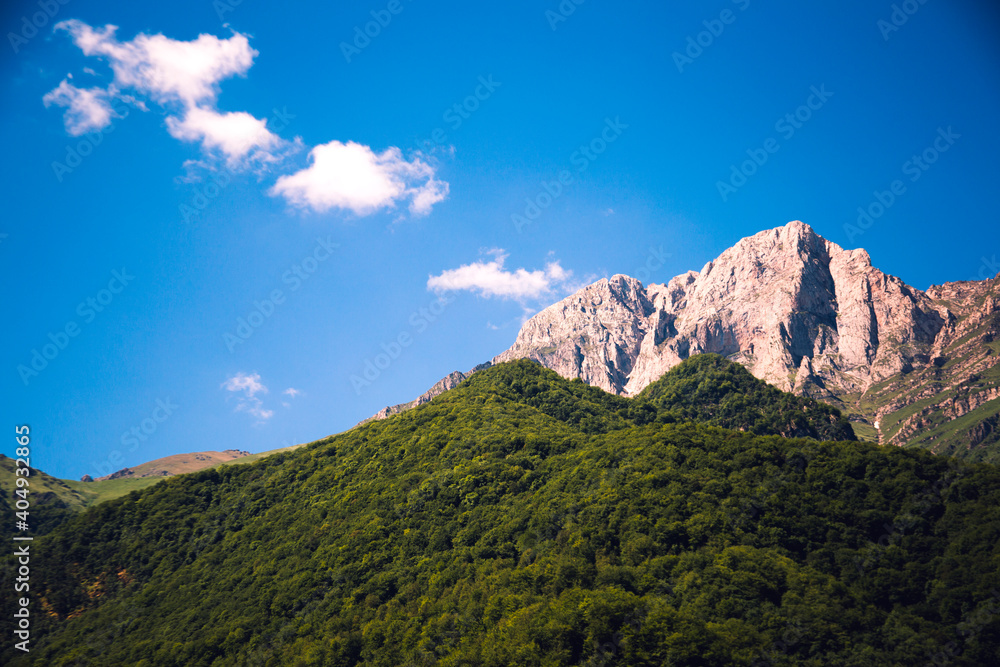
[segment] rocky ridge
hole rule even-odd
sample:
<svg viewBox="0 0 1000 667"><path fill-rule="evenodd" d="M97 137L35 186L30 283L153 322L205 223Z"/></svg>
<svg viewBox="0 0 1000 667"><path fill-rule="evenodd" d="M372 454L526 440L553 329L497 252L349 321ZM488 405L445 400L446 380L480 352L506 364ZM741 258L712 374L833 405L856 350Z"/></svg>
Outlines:
<svg viewBox="0 0 1000 667"><path fill-rule="evenodd" d="M598 281L536 314L523 326L511 348L495 357L491 364L528 357L568 378L578 378L618 395L634 395L684 359L700 353L718 353L742 364L754 375L783 390L820 399L843 409L859 424L859 433L888 444L918 443L939 451L983 435L977 424L966 425L976 433L929 433L978 410L1000 413L1000 349L996 340L1000 326L1000 279L949 283L922 291L874 267L865 249L846 250L818 235L807 224L795 221L741 240L697 272L690 271L662 284L645 285L624 274ZM466 378L470 374L453 373L415 401L383 410L374 418L381 418L427 401Z"/></svg>

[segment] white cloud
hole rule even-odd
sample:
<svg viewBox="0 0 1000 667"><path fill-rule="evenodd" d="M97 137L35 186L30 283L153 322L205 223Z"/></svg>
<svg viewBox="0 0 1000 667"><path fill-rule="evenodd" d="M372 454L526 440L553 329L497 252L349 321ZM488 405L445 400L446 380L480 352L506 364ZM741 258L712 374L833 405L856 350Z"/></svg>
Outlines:
<svg viewBox="0 0 1000 667"><path fill-rule="evenodd" d="M428 214L432 206L445 198L449 190L448 184L434 179L434 168L419 159L406 162L398 148L392 147L377 155L370 147L354 142L342 143L336 140L314 147L310 153L311 165L293 174L280 177L270 192L274 196L283 196L290 204L322 213L333 208L349 210L358 215L366 215L384 208L393 208L398 201L409 199L411 214L420 215Z"/></svg>
<svg viewBox="0 0 1000 667"><path fill-rule="evenodd" d="M442 201L446 198L449 193L449 183L436 180L432 177L420 188L418 188L410 204L409 209L414 215L422 216L429 214L433 205Z"/></svg>
<svg viewBox="0 0 1000 667"><path fill-rule="evenodd" d="M302 392L299 390L291 387L284 390L283 394L287 395L293 398L299 396Z"/></svg>
<svg viewBox="0 0 1000 667"><path fill-rule="evenodd" d="M177 102L188 108L204 103L214 104L220 81L247 72L258 52L250 47L246 36L237 32L224 41L210 34L202 34L195 40L186 42L170 39L161 34L153 35L139 34L130 42L119 42L115 36L118 26L110 25L96 29L78 20L59 22L54 29L68 31L77 45L87 56L103 56L107 58L115 75L115 83L121 88L132 88L150 95L160 103Z"/></svg>
<svg viewBox="0 0 1000 667"><path fill-rule="evenodd" d="M101 130L110 125L114 112L110 103L112 95L110 91L98 87L83 89L76 87L65 78L59 86L42 97L46 108L53 104L67 108L63 118L67 132L73 136L78 136L90 131Z"/></svg>
<svg viewBox="0 0 1000 667"><path fill-rule="evenodd" d="M76 19L57 23L56 30L66 31L85 55L106 59L113 73L113 81L105 88L79 89L65 80L42 99L46 103L67 107L64 120L68 131L75 135L108 126L115 115L110 103L117 99L146 112L144 97L161 105L169 134L180 141L200 143L202 158L184 162L189 172L182 180L192 181L192 167L197 172L218 169L221 160L231 169L278 164L301 147L301 140L285 141L267 127L267 122L244 111L224 112L215 107L221 82L234 76L245 76L259 53L249 45L248 36L235 32L227 40L205 33L190 42L141 33L129 41L119 41L115 25L96 28ZM424 216L450 193L448 183L435 179L435 169L421 158L406 160L396 146L379 153L359 143L334 141L314 147L310 154L311 163L307 168L279 178L268 194L282 196L293 206L320 212L336 208L365 215L406 202L411 215Z"/></svg>
<svg viewBox="0 0 1000 667"><path fill-rule="evenodd" d="M250 375L240 372L223 382L221 387L230 392L240 393L235 410L237 412L245 412L258 419L258 423L263 423L274 415L274 411L264 408L262 400L255 395L259 393L268 394L268 389L263 385L259 373Z"/></svg>
<svg viewBox="0 0 1000 667"><path fill-rule="evenodd" d="M223 154L230 165L235 165L249 158L259 161L269 162L276 160L275 151L283 146L286 142L266 128L266 121L258 119L246 112L234 112L222 114L213 110L196 107L188 110L182 120L172 116L167 118L168 132L175 138L185 141L201 141L203 148L208 152L218 151Z"/></svg>
<svg viewBox="0 0 1000 667"><path fill-rule="evenodd" d="M245 411L259 420L263 422L271 418L274 414L273 410L263 408L259 400L255 401L240 402L235 410L239 411Z"/></svg>
<svg viewBox="0 0 1000 667"><path fill-rule="evenodd" d="M224 382L222 387L231 392L243 391L248 397L252 397L258 393L268 393L267 389L261 382L260 374L254 374L250 375L240 372L235 375Z"/></svg>
<svg viewBox="0 0 1000 667"><path fill-rule="evenodd" d="M430 276L427 283L428 290L442 291L470 290L478 293L482 296L521 300L538 298L547 295L571 279L573 273L562 268L558 261L547 263L545 270L528 271L522 267L514 271L505 271L504 266L507 255L501 250L492 250L494 257L492 261L479 261L453 269L447 270L436 276Z"/></svg>
<svg viewBox="0 0 1000 667"><path fill-rule="evenodd" d="M77 89L66 81L43 98L47 105L52 102L69 107L64 118L71 135L105 127L110 123L112 112L109 101L118 98L145 111L147 107L143 101L118 91L130 90L149 97L174 114L165 119L170 135L182 141L200 142L204 153L212 158L224 158L230 168L279 161L279 151L295 147L266 128L267 122L246 112L220 113L215 107L220 82L233 76L246 74L259 52L250 47L247 36L237 33L225 40L204 33L191 41L179 41L160 35L139 34L132 41L120 42L116 36L117 27L112 24L97 29L75 19L58 23L55 29L67 31L85 55L107 58L115 78L107 88ZM210 162L194 161L210 168Z"/></svg>

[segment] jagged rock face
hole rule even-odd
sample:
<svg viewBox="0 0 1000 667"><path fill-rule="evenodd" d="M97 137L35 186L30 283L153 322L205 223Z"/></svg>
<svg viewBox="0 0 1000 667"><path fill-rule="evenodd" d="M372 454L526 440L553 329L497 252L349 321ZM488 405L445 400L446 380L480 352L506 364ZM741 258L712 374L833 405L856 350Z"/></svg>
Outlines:
<svg viewBox="0 0 1000 667"><path fill-rule="evenodd" d="M539 313L525 324L512 348L495 358L494 363L522 357L532 357L566 377L577 377L617 394L633 395L690 355L709 352L725 355L745 365L756 376L780 388L818 396L860 390L913 366L948 320L947 309L936 305L923 293L874 268L864 250L847 250L818 236L809 226L797 221L742 240L696 273L691 271L662 284L645 287L635 279L620 274L590 286Z"/></svg>
<svg viewBox="0 0 1000 667"><path fill-rule="evenodd" d="M654 306L642 284L636 279L617 274L609 280L601 280L537 314L523 326L513 347L493 359L494 364L521 358L532 358L568 378L578 377L593 385L619 394L628 381L648 333L650 317L654 314Z"/></svg>

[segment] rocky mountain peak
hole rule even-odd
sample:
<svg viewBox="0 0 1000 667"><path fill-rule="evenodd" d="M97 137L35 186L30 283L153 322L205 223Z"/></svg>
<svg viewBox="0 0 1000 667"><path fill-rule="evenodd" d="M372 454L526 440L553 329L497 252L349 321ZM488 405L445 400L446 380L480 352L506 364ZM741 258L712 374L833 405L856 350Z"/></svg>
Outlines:
<svg viewBox="0 0 1000 667"><path fill-rule="evenodd" d="M894 444L914 442L939 452L960 446L964 455L975 459L994 446L1000 451L1000 427L969 427L961 418L973 411L984 414L982 424L1000 423L1000 275L990 280L953 282L920 291L877 269L865 249L845 249L825 239L800 220L744 238L699 270L690 270L662 284L643 285L639 280L621 274L597 281L536 314L524 324L511 348L466 374L456 373L443 380L416 401L386 409L376 417L384 417L426 401L490 364L528 357L568 378L578 378L618 395L635 395L685 359L701 353L717 353L744 365L753 375L781 389L823 400L849 411L867 437Z"/></svg>
<svg viewBox="0 0 1000 667"><path fill-rule="evenodd" d="M636 279L620 275L597 282L537 314L525 324L512 347L492 361L497 362L529 356L567 377L577 377L617 394L635 394L683 359L709 351L727 356L747 366L754 374L780 388L824 397L832 389L858 391L913 363L917 345L930 345L946 318L925 294L873 268L867 251L846 250L818 235L807 223L794 221L743 239L704 266L700 272L689 271L666 282L645 287Z"/></svg>

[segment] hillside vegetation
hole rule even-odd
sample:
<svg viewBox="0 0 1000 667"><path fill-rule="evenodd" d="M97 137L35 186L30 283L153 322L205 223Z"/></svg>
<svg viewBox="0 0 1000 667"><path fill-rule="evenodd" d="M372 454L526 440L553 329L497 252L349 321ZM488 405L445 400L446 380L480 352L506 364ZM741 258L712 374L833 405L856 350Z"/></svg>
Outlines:
<svg viewBox="0 0 1000 667"><path fill-rule="evenodd" d="M10 664L202 665L923 665L933 661L962 666L1000 664L1000 474L994 467L867 443L782 437L765 433L851 433L835 410L769 390L739 367L709 356L684 362L635 400L617 397L522 360L487 369L422 407L262 461L169 478L145 490L92 507L35 542L32 575L37 644Z"/></svg>
<svg viewBox="0 0 1000 667"><path fill-rule="evenodd" d="M36 469L32 469L29 479L30 502L36 514L31 523L33 532L38 535L48 532L95 501L97 494L76 486L71 482L53 477ZM14 508L16 484L16 461L0 453L0 508L6 521L5 534L11 531L14 518Z"/></svg>

